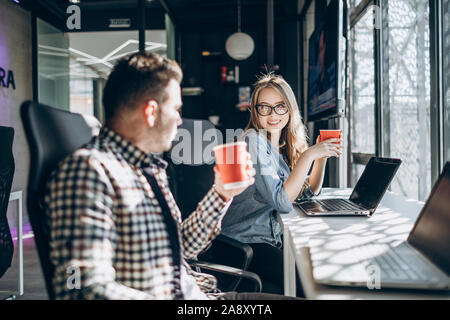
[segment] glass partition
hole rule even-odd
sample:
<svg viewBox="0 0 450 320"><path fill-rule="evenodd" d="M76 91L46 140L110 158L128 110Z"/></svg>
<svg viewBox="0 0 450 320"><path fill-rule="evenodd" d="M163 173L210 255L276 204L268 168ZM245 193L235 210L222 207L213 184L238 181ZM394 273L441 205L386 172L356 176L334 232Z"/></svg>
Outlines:
<svg viewBox="0 0 450 320"><path fill-rule="evenodd" d="M70 100L69 83L70 75L69 40L67 35L49 24L38 18L37 23L38 60L38 102L57 108L65 110L69 110Z"/></svg>
<svg viewBox="0 0 450 320"><path fill-rule="evenodd" d="M70 74L70 111L97 116L98 120L103 120L102 103L102 91L107 78L117 60L125 56L138 51L139 48L138 31L104 31L102 32L82 32L69 34L70 44L69 52L71 57ZM145 50L149 52L154 52L166 56L167 52L166 30L146 30L146 42Z"/></svg>

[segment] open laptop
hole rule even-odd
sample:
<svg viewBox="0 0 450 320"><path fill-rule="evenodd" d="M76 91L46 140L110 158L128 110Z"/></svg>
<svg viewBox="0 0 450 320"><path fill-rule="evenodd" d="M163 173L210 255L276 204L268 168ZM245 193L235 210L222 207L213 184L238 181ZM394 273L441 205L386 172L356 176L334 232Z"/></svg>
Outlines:
<svg viewBox="0 0 450 320"><path fill-rule="evenodd" d="M295 203L307 216L353 216L357 215L362 216L369 216L373 214L397 171L401 163L400 159L372 157L367 164L352 193L349 199L338 198L328 199L310 199L303 201L295 201Z"/></svg>
<svg viewBox="0 0 450 320"><path fill-rule="evenodd" d="M450 289L450 162L447 162L441 175L434 186L409 235L407 240L396 246L383 243L373 243L365 244L331 255L324 259L324 250L316 247L311 253L311 259L313 266L313 276L316 282L331 285L368 287L378 281L380 288L446 289ZM340 265L345 267L339 270L335 269L330 273L336 259L338 254Z"/></svg>

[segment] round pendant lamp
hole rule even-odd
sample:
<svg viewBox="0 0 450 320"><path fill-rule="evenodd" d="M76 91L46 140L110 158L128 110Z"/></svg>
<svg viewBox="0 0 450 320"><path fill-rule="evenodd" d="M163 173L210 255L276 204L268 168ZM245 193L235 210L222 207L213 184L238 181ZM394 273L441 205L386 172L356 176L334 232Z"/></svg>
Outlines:
<svg viewBox="0 0 450 320"><path fill-rule="evenodd" d="M232 58L239 61L244 60L251 56L253 53L255 48L253 39L249 35L245 33L241 32L241 7L240 0L238 0L238 32L234 33L235 34L230 35L226 41L225 48L228 55Z"/></svg>

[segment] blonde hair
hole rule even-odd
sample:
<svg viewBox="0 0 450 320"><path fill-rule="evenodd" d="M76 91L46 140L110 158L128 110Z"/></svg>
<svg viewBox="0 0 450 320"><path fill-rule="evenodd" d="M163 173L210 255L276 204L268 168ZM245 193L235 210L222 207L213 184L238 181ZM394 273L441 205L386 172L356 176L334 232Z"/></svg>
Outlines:
<svg viewBox="0 0 450 320"><path fill-rule="evenodd" d="M263 129L258 120L258 114L255 107L257 105L259 96L262 90L270 87L279 93L289 110L289 120L287 125L282 130L279 143L280 149L280 153L283 152L290 168L293 169L300 156L308 147L306 129L303 123L295 96L289 84L280 76L269 73L259 78L257 82L254 85L254 90L251 97L250 118L245 130L253 129L257 131ZM267 134L270 141L270 133L267 133Z"/></svg>

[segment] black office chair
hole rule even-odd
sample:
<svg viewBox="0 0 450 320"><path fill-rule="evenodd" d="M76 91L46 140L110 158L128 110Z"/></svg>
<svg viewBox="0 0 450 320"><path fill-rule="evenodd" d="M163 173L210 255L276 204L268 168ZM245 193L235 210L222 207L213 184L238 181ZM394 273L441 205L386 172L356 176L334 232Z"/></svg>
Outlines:
<svg viewBox="0 0 450 320"><path fill-rule="evenodd" d="M49 232L49 226L42 203L47 178L56 165L68 155L89 141L98 133L101 126L96 118L59 110L30 101L22 103L21 110L21 115L30 150L30 168L27 192L27 209L34 235L49 298L54 300L55 296L52 281L54 273L54 267L50 261Z"/></svg>
<svg viewBox="0 0 450 320"><path fill-rule="evenodd" d="M101 126L96 118L68 112L56 109L33 102L24 102L21 107L21 115L30 149L31 165L28 185L27 208L34 234L42 269L44 274L47 291L50 299L55 299L54 289L52 281L54 273L54 267L51 262L49 242L50 238L48 221L42 203L45 186L48 176L60 161L90 140L93 136L97 134ZM241 271L230 268L224 268L223 273L238 274ZM203 267L216 269L216 267L205 263ZM261 287L261 282L256 280L256 287Z"/></svg>
<svg viewBox="0 0 450 320"><path fill-rule="evenodd" d="M10 127L6 127L0 126L0 279L11 266L14 250L14 246L7 218L7 211L15 168L15 166L12 148L14 136L14 129Z"/></svg>
<svg viewBox="0 0 450 320"><path fill-rule="evenodd" d="M211 188L214 182L214 173L213 168L215 163L213 154L210 152L213 146L222 143L221 134L210 121L203 120L183 119L183 124L179 127L177 136L170 151L163 156L169 163L168 169L169 183L173 194L182 213L183 220L193 212L199 202ZM206 250L199 255L198 259L207 262L230 266L243 270L247 270L253 256L252 248L248 245L223 235L219 235ZM260 288L249 286L249 282L241 283L241 277L235 277L210 270L205 271L212 274L218 279L218 286L223 291L243 291L260 290ZM249 277L259 278L256 274L248 272Z"/></svg>

